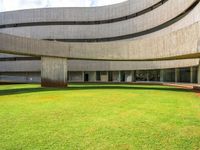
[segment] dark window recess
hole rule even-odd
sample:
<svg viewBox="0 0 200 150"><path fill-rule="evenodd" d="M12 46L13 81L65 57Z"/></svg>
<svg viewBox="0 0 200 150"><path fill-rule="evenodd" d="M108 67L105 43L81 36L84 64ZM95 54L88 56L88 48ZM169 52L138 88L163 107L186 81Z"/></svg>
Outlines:
<svg viewBox="0 0 200 150"><path fill-rule="evenodd" d="M2 57L4 58L0 58L0 61L20 61L33 60L41 60L41 58L39 57Z"/></svg>
<svg viewBox="0 0 200 150"><path fill-rule="evenodd" d="M165 69L164 71L163 78L164 82L175 82L175 69L174 68L172 69Z"/></svg>
<svg viewBox="0 0 200 150"><path fill-rule="evenodd" d="M108 74L108 81L111 82L113 81L113 73L109 71Z"/></svg>
<svg viewBox="0 0 200 150"><path fill-rule="evenodd" d="M126 72L122 71L120 73L121 80L120 78L121 82L125 82L125 73Z"/></svg>
<svg viewBox="0 0 200 150"><path fill-rule="evenodd" d="M180 68L179 81L179 82L190 83L190 68Z"/></svg>
<svg viewBox="0 0 200 150"><path fill-rule="evenodd" d="M96 74L96 81L101 81L101 75L100 71L97 71Z"/></svg>
<svg viewBox="0 0 200 150"><path fill-rule="evenodd" d="M136 77L136 81L147 81L147 75L148 77L147 71L143 70L137 70L135 76L136 74L135 79Z"/></svg>
<svg viewBox="0 0 200 150"><path fill-rule="evenodd" d="M148 74L149 78L149 81L160 81L160 70L149 70Z"/></svg>
<svg viewBox="0 0 200 150"><path fill-rule="evenodd" d="M89 75L90 74L86 73L84 75L84 81L87 82L89 81Z"/></svg>

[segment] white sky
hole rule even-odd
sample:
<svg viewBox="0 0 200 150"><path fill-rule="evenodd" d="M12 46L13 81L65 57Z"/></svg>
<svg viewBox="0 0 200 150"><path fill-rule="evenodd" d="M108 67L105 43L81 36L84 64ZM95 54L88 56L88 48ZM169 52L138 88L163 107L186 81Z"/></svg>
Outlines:
<svg viewBox="0 0 200 150"><path fill-rule="evenodd" d="M3 11L17 10L22 9L35 8L52 7L85 7L100 6L107 5L115 3L117 3L125 1L126 0L0 0L0 9L1 13Z"/></svg>

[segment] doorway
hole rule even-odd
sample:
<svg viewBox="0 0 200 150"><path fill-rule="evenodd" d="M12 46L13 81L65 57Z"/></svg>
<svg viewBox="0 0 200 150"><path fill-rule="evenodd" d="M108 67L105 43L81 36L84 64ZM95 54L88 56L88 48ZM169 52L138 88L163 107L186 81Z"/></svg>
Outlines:
<svg viewBox="0 0 200 150"><path fill-rule="evenodd" d="M84 75L84 80L85 82L89 82L89 75L90 74L86 73Z"/></svg>

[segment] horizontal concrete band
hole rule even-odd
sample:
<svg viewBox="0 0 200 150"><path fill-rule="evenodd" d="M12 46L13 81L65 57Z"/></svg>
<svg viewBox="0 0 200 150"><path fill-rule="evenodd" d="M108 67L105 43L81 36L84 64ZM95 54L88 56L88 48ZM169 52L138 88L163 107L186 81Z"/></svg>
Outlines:
<svg viewBox="0 0 200 150"><path fill-rule="evenodd" d="M27 55L38 56L42 56L63 57L73 59L99 60L118 60L116 61L125 60L141 60L139 61L148 60L167 60L178 59L199 58L200 56L199 45L198 41L200 37L199 35L200 31L200 23L196 23L182 29L160 37L154 37L137 40L131 41L112 42L98 43L72 43L52 42L26 38L9 35L4 34L0 34L0 52L6 53Z"/></svg>
<svg viewBox="0 0 200 150"><path fill-rule="evenodd" d="M78 60L68 60L68 71L118 71L137 70L151 70L160 69L181 68L195 66L199 66L199 59L187 59L187 60L157 61L144 61L140 62L136 61L98 61ZM41 61L39 60L32 61L28 60L24 61L5 61L0 63L0 73L11 72L40 72L41 70Z"/></svg>
<svg viewBox="0 0 200 150"><path fill-rule="evenodd" d="M51 38L46 40L55 40L65 42L101 42L112 41L121 40L125 39L134 38L152 33L156 31L158 31L167 27L171 25L180 20L193 10L193 9L199 2L199 0L197 0L193 2L191 6L190 6L185 10L184 8L181 12L183 13L178 14L173 18L169 20L168 21L153 27L154 28L149 28L142 30L138 32L133 33L132 29L131 30L130 32L124 31L123 32L119 34L116 32L112 32L112 34L108 33L104 34L101 36L98 35L100 34L96 34L97 32L95 29L95 35L92 34L93 32L93 28L90 30L92 31L84 30L84 32L88 31L89 32L82 34L85 36L80 36L80 37L76 35L73 36L74 33L76 33L76 31L73 32L69 31L69 33L67 31L72 27L67 28L63 28L64 31L61 33L60 32L60 30L57 31L56 28L51 28L51 31L55 30L55 34L54 32L51 32L47 31L46 33L46 29L39 29L40 33L39 31L38 33L38 28L31 28L30 31L25 28L20 28L19 32L17 29L15 32L15 28L13 28L9 31L10 30L0 30L0 32L8 34L11 34L19 36L26 36L26 34L30 32L30 34L28 34L28 37L32 37L41 39L45 39L50 37ZM81 25L79 30L79 28L73 28L71 29L76 29L81 31L79 32L82 33L82 29ZM64 34L63 36L59 36L58 35L56 32L60 33L59 34ZM45 36L41 36L38 34L43 33L40 35L44 35ZM126 25L125 27L124 25L125 29L127 29ZM87 34L91 32L91 37L90 34ZM130 28L134 28L131 26L130 26ZM23 29L26 31L21 31ZM47 26L46 26L47 28L49 27ZM64 36L65 35L66 33L66 36Z"/></svg>
<svg viewBox="0 0 200 150"><path fill-rule="evenodd" d="M187 10L189 6L191 6L196 0L171 0L154 10L141 16L137 17L133 19L128 19L128 20L110 24L89 25L60 25L40 26L26 27L14 28L10 28L0 29L0 32L13 35L33 38L42 39L95 39L95 43L98 39L105 38L109 38L122 36L137 33L151 29L156 27L176 17ZM25 22L36 22L41 21L45 22L52 21L66 21L69 19L63 20L62 14L56 20L52 9L47 10L50 14L45 15L42 13L46 12L46 9L41 9L42 14L38 13L34 13L34 11L30 10L24 11L24 15L18 11L14 12L10 12L10 15L5 15L5 17L0 20L1 23L5 24L8 22L16 23ZM58 14L63 9L56 9ZM88 14L84 13L86 19ZM29 14L33 11L33 15ZM76 14L72 14L72 16L76 16ZM108 12L109 14L114 12ZM150 35L152 34L147 34Z"/></svg>
<svg viewBox="0 0 200 150"><path fill-rule="evenodd" d="M159 3L161 0L128 0L121 3L106 6L98 7L72 7L66 8L68 7L50 8L42 8L25 10L21 10L4 12L0 13L0 24L11 24L18 23L27 22L57 21L85 21L108 20L116 18L121 18L121 17L136 13L151 7Z"/></svg>
<svg viewBox="0 0 200 150"><path fill-rule="evenodd" d="M28 57L21 56L17 57L0 57L0 62L7 61L21 61L34 60L39 60L42 58L38 57Z"/></svg>
<svg viewBox="0 0 200 150"><path fill-rule="evenodd" d="M140 16L153 10L162 5L169 0L162 0L157 3L145 9L140 11L133 14L128 15L116 18L106 20L102 20L86 21L55 21L49 22L51 21L43 22L30 22L22 23L8 24L4 24L0 25L0 29L5 28L21 27L36 26L41 26L58 25L87 25L104 24L113 23L122 21L134 18Z"/></svg>
<svg viewBox="0 0 200 150"><path fill-rule="evenodd" d="M177 22L183 18L193 10L200 2L200 0L196 0L189 8L177 16L166 22L162 24L157 26L140 32L124 35L112 37L99 38L91 39L43 39L46 40L52 41L67 42L104 42L113 41L129 39L138 37L146 35L163 29Z"/></svg>

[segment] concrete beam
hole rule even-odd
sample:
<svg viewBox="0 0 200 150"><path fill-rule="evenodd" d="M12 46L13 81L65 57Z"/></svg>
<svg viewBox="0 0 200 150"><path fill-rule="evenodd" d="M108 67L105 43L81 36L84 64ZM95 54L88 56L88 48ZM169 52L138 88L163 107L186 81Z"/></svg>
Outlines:
<svg viewBox="0 0 200 150"><path fill-rule="evenodd" d="M67 87L67 60L66 58L48 57L42 57L41 62L41 86L44 87Z"/></svg>
<svg viewBox="0 0 200 150"><path fill-rule="evenodd" d="M97 43L72 43L56 42L40 40L32 39L21 37L17 37L12 35L8 35L0 33L0 52L5 53L18 54L36 56L61 57L71 59L99 60L107 60L130 61L138 61L163 60L167 60L199 58L200 54L199 48L197 44L200 36L199 31L200 27L200 23L196 23L192 25L182 29L163 36L147 38L139 40L121 41Z"/></svg>

